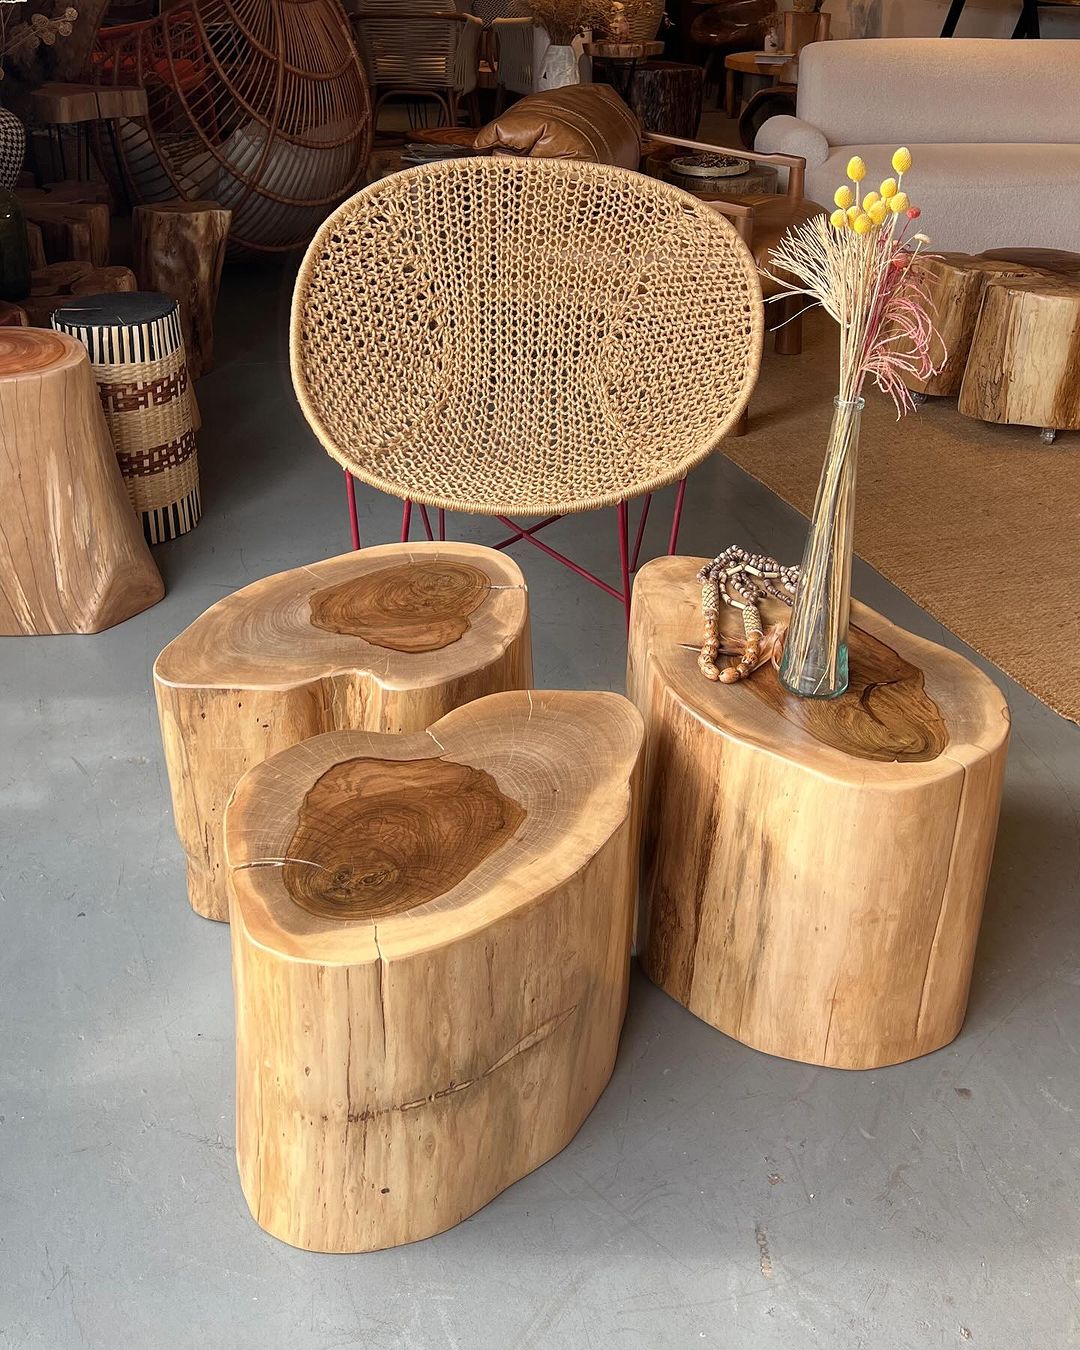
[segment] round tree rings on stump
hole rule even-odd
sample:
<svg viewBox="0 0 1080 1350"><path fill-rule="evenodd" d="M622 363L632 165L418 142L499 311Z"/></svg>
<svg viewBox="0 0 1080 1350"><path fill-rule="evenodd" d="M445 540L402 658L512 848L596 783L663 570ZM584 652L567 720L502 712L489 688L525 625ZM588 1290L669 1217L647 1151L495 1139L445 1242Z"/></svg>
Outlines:
<svg viewBox="0 0 1080 1350"><path fill-rule="evenodd" d="M899 629L864 606L853 604L849 690L837 700L801 700L783 690L771 665L733 686L711 683L696 668L701 622L696 572L702 560L663 557L642 568L634 587L628 688L645 718L649 743L640 948L648 977L702 1019L757 1050L839 1069L880 1067L926 1054L953 1040L962 1026L997 822L1009 729L1008 707L997 688L965 659ZM738 613L725 605L720 616L726 634L742 634ZM785 605L763 605L765 625L788 617Z"/></svg>
<svg viewBox="0 0 1080 1350"><path fill-rule="evenodd" d="M513 692L484 698L449 713L426 731L400 736L343 731L317 737L265 761L240 780L227 814L237 1046L237 1154L242 1187L253 1216L266 1231L300 1248L332 1252L368 1251L424 1238L456 1224L563 1148L575 1134L611 1076L625 1010L637 868L637 768L643 736L641 717L627 700L609 693Z"/></svg>
<svg viewBox="0 0 1080 1350"><path fill-rule="evenodd" d="M519 567L500 552L460 542L372 547L263 579L219 601L165 648L155 664L154 679L178 833L187 853L189 897L197 913L225 921L228 905L221 831L226 803L242 774L268 756L322 732L350 728L395 732L421 730L459 704L500 690L528 688L533 683L527 593Z"/></svg>

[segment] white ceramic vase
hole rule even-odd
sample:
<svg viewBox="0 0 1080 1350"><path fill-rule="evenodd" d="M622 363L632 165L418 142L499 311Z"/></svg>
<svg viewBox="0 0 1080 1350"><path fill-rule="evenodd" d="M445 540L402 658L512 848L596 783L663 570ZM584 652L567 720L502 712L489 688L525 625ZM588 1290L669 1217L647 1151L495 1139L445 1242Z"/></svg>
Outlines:
<svg viewBox="0 0 1080 1350"><path fill-rule="evenodd" d="M536 92L540 92L581 83L579 54L573 45L548 45L538 69L536 80Z"/></svg>

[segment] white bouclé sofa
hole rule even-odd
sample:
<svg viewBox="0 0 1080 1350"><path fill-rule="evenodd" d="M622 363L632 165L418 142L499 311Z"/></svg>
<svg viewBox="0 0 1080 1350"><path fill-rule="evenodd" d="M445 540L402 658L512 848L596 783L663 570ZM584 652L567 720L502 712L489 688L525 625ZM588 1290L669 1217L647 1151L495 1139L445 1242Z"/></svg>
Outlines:
<svg viewBox="0 0 1080 1350"><path fill-rule="evenodd" d="M826 204L843 180L848 159L856 153L866 159L874 186L888 173L893 148L907 144L915 162L905 186L924 213L921 223L935 248L976 252L995 247L1050 247L1080 251L1080 41L1056 40L1024 41L926 38L820 42L803 49L800 59L797 117L773 117L760 128L754 148L806 157L806 196Z"/></svg>

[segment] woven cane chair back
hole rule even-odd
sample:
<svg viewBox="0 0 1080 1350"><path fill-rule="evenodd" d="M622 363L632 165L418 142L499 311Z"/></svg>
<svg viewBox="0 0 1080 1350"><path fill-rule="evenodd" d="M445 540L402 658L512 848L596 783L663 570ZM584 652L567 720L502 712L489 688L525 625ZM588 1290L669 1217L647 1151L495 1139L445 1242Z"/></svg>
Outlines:
<svg viewBox="0 0 1080 1350"><path fill-rule="evenodd" d="M476 87L482 21L471 14L470 3L451 3L447 0L360 0L352 19L360 54L372 86L379 90L424 91L452 90L457 94L469 93Z"/></svg>
<svg viewBox="0 0 1080 1350"><path fill-rule="evenodd" d="M763 325L760 285L750 253L727 220L676 188L634 172L585 162L478 157L434 163L386 178L361 191L330 216L309 247L293 293L291 371L301 407L327 452L359 479L378 489L424 505L489 515L569 513L610 505L676 481L713 451L744 409L758 374Z"/></svg>

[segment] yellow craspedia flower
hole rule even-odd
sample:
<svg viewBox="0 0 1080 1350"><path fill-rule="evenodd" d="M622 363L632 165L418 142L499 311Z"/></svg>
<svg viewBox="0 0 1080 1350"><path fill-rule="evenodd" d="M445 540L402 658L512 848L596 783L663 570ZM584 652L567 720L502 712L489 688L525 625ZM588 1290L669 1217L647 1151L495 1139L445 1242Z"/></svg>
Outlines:
<svg viewBox="0 0 1080 1350"><path fill-rule="evenodd" d="M863 206L868 212L870 208L881 200L879 192L871 191L866 193L863 199Z"/></svg>
<svg viewBox="0 0 1080 1350"><path fill-rule="evenodd" d="M838 230L843 230L848 225L847 215L845 211L841 209L836 209L829 217L831 225Z"/></svg>
<svg viewBox="0 0 1080 1350"><path fill-rule="evenodd" d="M849 224L853 225L855 221L862 213L862 208L858 206L853 205L848 208L846 213Z"/></svg>
<svg viewBox="0 0 1080 1350"><path fill-rule="evenodd" d="M857 234L862 235L868 234L873 227L873 222L870 216L865 213L861 213L854 221L852 227Z"/></svg>
<svg viewBox="0 0 1080 1350"><path fill-rule="evenodd" d="M889 212L889 206L887 202L879 199L870 205L867 209L867 213L875 225L881 225L886 218Z"/></svg>
<svg viewBox="0 0 1080 1350"><path fill-rule="evenodd" d="M851 207L854 201L854 194L851 188L845 184L838 188L834 194L834 201L837 207L844 209Z"/></svg>
<svg viewBox="0 0 1080 1350"><path fill-rule="evenodd" d="M898 192L889 199L889 207L893 212L898 214L908 209L909 205L909 199L907 194L903 192Z"/></svg>
<svg viewBox="0 0 1080 1350"><path fill-rule="evenodd" d="M890 178L883 181L880 186L880 196L887 200L893 197L899 189L895 179Z"/></svg>
<svg viewBox="0 0 1080 1350"><path fill-rule="evenodd" d="M854 156L849 161L847 167L847 175L849 179L856 183L860 182L865 178L867 171L866 165L862 158L858 156Z"/></svg>
<svg viewBox="0 0 1080 1350"><path fill-rule="evenodd" d="M912 158L910 150L905 147L900 147L894 153L891 161L894 171L898 174L902 174L906 172L911 168L912 162Z"/></svg>

